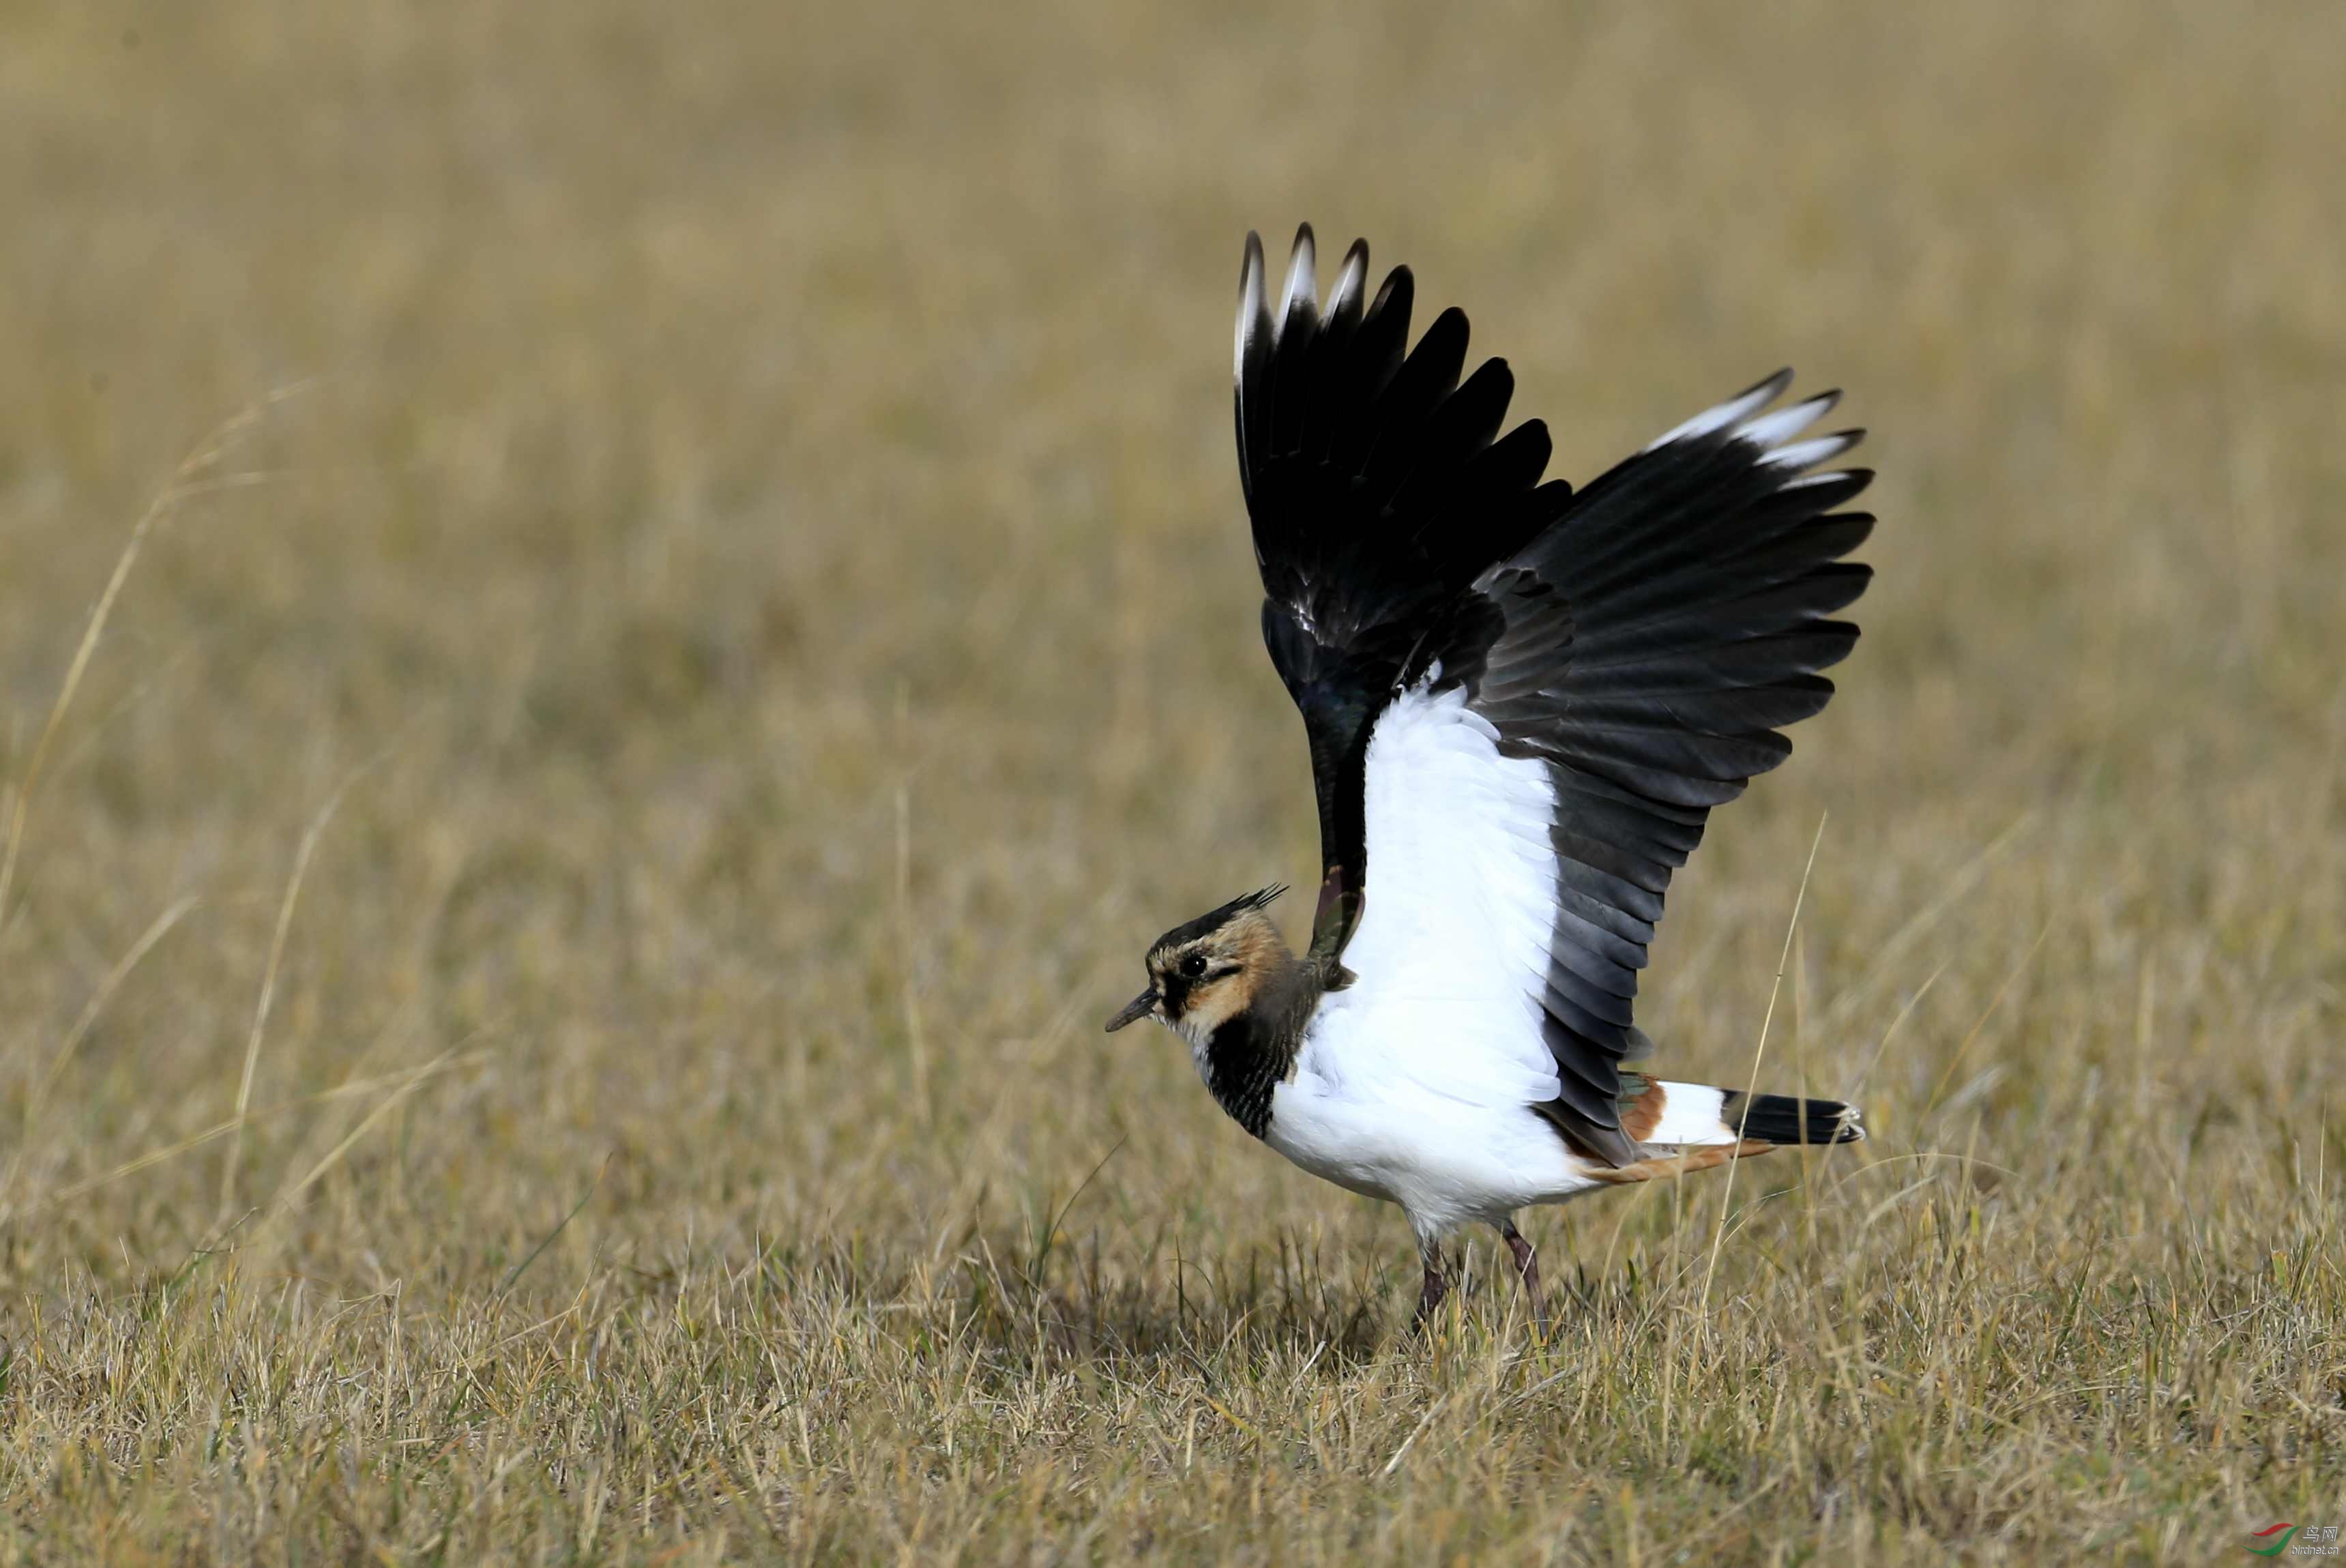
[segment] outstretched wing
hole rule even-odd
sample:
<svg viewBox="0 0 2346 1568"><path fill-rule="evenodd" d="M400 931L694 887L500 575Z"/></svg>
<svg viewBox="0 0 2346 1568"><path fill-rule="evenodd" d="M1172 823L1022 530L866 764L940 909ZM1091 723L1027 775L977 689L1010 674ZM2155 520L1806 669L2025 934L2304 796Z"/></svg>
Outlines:
<svg viewBox="0 0 2346 1568"><path fill-rule="evenodd" d="M1343 949L1360 915L1365 856L1362 773L1371 728L1407 663L1461 614L1484 623L1460 631L1470 637L1500 629L1491 604L1465 593L1480 573L1539 536L1564 511L1570 486L1539 482L1552 449L1544 425L1534 420L1498 438L1514 385L1504 361L1490 359L1462 382L1469 329L1463 311L1445 310L1406 353L1413 287L1408 269L1397 267L1364 304L1369 250L1357 240L1346 256L1324 311L1316 305L1313 240L1308 225L1299 232L1281 297L1268 295L1260 239L1248 236L1236 344L1236 420L1241 476L1266 594L1262 630L1273 662L1305 719L1321 813L1323 875L1311 951L1331 963Z"/></svg>
<svg viewBox="0 0 2346 1568"><path fill-rule="evenodd" d="M1620 1120L1620 1063L1642 1049L1631 1006L1670 876L1699 840L1708 812L1790 753L1780 728L1822 708L1833 687L1817 672L1847 656L1857 628L1830 617L1862 593L1871 571L1839 560L1868 534L1871 516L1833 512L1870 481L1865 470L1812 472L1854 445L1858 432L1803 439L1834 394L1767 412L1790 382L1785 372L1681 425L1578 494L1541 477L1550 448L1535 421L1499 436L1512 380L1495 359L1462 382L1467 323L1451 310L1404 355L1411 280L1398 269L1365 310L1366 248L1352 248L1324 314L1315 305L1310 230L1300 234L1280 307L1269 303L1259 242L1249 238L1236 350L1241 470L1265 587L1265 643L1306 722L1321 810L1324 880L1311 952L1336 976L1340 959L1359 983L1333 1004L1377 1021L1365 1033L1400 1071L1440 1092L1529 1092L1577 1147L1619 1164L1637 1156Z"/></svg>

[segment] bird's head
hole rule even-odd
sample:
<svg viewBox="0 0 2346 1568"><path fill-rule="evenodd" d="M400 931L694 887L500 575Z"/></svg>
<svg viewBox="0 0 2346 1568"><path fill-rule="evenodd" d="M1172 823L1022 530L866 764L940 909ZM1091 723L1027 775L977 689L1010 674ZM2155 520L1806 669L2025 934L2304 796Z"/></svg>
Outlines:
<svg viewBox="0 0 2346 1568"><path fill-rule="evenodd" d="M1150 986L1107 1023L1110 1033L1148 1016L1178 1032L1194 1047L1201 1048L1219 1026L1252 1006L1267 983L1292 965L1294 959L1266 910L1287 888L1275 884L1243 896L1163 934L1150 948L1145 960Z"/></svg>

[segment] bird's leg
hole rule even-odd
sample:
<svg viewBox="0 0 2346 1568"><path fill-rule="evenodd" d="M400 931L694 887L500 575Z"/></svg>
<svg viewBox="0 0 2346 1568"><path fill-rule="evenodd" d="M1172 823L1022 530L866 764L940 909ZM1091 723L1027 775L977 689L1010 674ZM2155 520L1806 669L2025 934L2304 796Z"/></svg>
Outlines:
<svg viewBox="0 0 2346 1568"><path fill-rule="evenodd" d="M1499 1229L1511 1252L1526 1296L1535 1325L1544 1334L1548 1326L1535 1250L1510 1218L1501 1221Z"/></svg>
<svg viewBox="0 0 2346 1568"><path fill-rule="evenodd" d="M1429 1238L1421 1245L1421 1252L1423 1272L1421 1296L1413 1319L1413 1326L1423 1329L1428 1326L1433 1316L1448 1292L1438 1242Z"/></svg>

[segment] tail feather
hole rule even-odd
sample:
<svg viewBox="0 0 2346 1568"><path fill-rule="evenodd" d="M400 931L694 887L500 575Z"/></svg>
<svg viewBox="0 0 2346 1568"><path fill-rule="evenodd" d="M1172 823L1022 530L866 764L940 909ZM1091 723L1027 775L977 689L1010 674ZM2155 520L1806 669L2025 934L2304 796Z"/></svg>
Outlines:
<svg viewBox="0 0 2346 1568"><path fill-rule="evenodd" d="M1624 1109L1623 1125L1640 1145L1649 1147L1681 1148L1731 1145L1748 1141L1772 1145L1825 1145L1858 1141L1866 1136L1858 1108L1839 1102L1774 1095L1751 1095L1711 1086L1647 1080Z"/></svg>
<svg viewBox="0 0 2346 1568"><path fill-rule="evenodd" d="M1721 1121L1727 1128L1738 1130L1743 1137L1780 1145L1825 1145L1863 1140L1865 1134L1858 1108L1840 1102L1773 1095L1751 1095L1730 1091L1722 1096Z"/></svg>

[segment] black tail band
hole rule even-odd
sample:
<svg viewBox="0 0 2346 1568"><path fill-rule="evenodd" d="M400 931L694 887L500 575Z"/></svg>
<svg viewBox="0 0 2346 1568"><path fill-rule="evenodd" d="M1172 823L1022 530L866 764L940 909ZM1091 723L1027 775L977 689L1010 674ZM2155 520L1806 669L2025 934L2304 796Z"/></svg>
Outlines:
<svg viewBox="0 0 2346 1568"><path fill-rule="evenodd" d="M1855 1112L1843 1103L1775 1095L1749 1095L1730 1090L1724 1096L1720 1112L1723 1123L1744 1137L1780 1145L1823 1145L1856 1141L1865 1136Z"/></svg>

